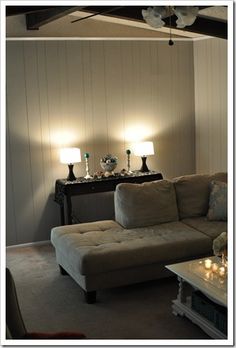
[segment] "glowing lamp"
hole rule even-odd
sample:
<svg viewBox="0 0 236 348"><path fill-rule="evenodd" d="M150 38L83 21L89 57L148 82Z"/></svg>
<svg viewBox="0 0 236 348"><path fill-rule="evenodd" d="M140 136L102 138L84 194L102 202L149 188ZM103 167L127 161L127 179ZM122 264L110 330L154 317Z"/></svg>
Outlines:
<svg viewBox="0 0 236 348"><path fill-rule="evenodd" d="M149 172L149 170L146 163L147 157L149 155L154 155L154 149L153 142L149 141L145 142L135 143L133 147L134 149L134 155L139 156L141 156L142 162L142 166L140 170L140 172Z"/></svg>
<svg viewBox="0 0 236 348"><path fill-rule="evenodd" d="M81 156L80 149L78 148L62 148L60 151L60 162L64 164L68 164L69 172L67 179L68 181L72 181L76 180L76 178L73 172L73 167L75 162L76 163L81 162Z"/></svg>

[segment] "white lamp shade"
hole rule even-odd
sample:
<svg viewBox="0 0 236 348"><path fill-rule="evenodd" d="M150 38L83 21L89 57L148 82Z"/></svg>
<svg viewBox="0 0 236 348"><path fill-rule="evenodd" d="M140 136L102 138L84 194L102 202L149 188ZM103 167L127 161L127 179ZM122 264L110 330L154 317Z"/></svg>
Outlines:
<svg viewBox="0 0 236 348"><path fill-rule="evenodd" d="M149 141L145 142L136 143L133 145L134 155L139 156L155 155L154 154L154 149L153 142Z"/></svg>
<svg viewBox="0 0 236 348"><path fill-rule="evenodd" d="M64 148L60 149L60 162L66 164L72 164L76 163L81 162L81 156L80 149L78 148Z"/></svg>

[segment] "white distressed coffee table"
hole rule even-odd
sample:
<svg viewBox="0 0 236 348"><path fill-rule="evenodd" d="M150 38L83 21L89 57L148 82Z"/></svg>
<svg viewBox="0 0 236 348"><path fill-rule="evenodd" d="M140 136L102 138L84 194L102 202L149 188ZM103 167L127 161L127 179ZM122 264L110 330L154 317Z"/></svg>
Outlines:
<svg viewBox="0 0 236 348"><path fill-rule="evenodd" d="M201 291L205 295L214 302L222 306L227 307L227 275L221 278L218 273L215 273L210 270L206 270L204 264L204 259L191 260L191 261L178 263L177 264L167 265L166 268L178 276L179 286L179 291L177 297L173 302L172 308L174 314L188 317L192 322L196 324L212 338L221 339L226 339L227 337L224 333L219 330L208 320L199 314L191 308L191 295L192 291L197 290ZM219 259L215 257L210 257L213 263L219 263Z"/></svg>

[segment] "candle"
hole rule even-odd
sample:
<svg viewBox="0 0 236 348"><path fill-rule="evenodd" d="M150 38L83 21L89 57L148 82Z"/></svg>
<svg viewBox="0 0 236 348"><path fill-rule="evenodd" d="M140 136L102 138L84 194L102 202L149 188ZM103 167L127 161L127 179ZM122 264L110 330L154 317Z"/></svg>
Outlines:
<svg viewBox="0 0 236 348"><path fill-rule="evenodd" d="M225 278L220 277L219 279L219 283L222 284L226 283L225 282Z"/></svg>
<svg viewBox="0 0 236 348"><path fill-rule="evenodd" d="M212 266L212 271L215 273L217 273L218 269L219 268L217 263L213 263Z"/></svg>
<svg viewBox="0 0 236 348"><path fill-rule="evenodd" d="M211 269L212 261L213 260L207 259L204 261L205 267L205 269Z"/></svg>
<svg viewBox="0 0 236 348"><path fill-rule="evenodd" d="M220 276L224 276L225 274L225 267L223 266L221 267L219 267L219 274Z"/></svg>

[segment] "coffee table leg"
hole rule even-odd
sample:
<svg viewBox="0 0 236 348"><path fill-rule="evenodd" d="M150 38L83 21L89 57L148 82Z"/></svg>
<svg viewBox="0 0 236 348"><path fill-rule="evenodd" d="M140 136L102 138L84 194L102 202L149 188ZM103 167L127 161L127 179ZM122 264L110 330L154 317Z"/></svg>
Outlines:
<svg viewBox="0 0 236 348"><path fill-rule="evenodd" d="M182 304L186 303L187 297L187 292L188 284L180 277L178 277L179 287L177 298L177 299L173 301L172 310L173 314L177 316L178 315L184 316L184 312L181 308L181 305L179 306L176 304L181 303L179 304L184 303Z"/></svg>
<svg viewBox="0 0 236 348"><path fill-rule="evenodd" d="M187 285L185 281L180 277L178 277L179 284L179 288L177 298L181 303L185 303L186 301L187 296L186 291Z"/></svg>

